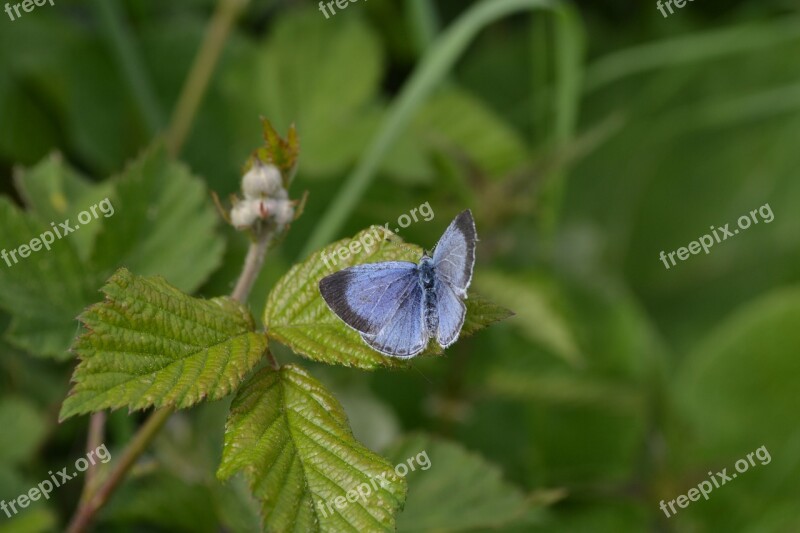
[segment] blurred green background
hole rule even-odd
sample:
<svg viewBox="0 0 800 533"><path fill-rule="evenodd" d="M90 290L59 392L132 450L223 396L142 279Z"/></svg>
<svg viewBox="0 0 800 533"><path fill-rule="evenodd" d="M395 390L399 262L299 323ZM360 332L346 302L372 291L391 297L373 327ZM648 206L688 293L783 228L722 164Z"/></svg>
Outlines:
<svg viewBox="0 0 800 533"><path fill-rule="evenodd" d="M310 193L305 213L270 257L248 304L260 317L268 289L311 249L374 224L384 224L428 201L437 216L401 231L404 239L430 248L456 212L472 207L480 239L474 290L514 310L517 316L453 346L444 357L418 360L411 371L359 371L302 362L344 402L356 436L368 446L400 461L428 445L433 467L410 476L407 509L398 519L400 531L799 531L800 414L800 175L800 12L787 0L696 1L664 19L654 2L590 1L508 16L482 29L417 109L394 107L445 36L479 1L375 0L354 3L327 21L313 2L256 0L247 4L226 42L179 159L223 199L239 188L241 164L260 142L260 114L284 132L294 121L301 136L300 166L291 194ZM167 126L215 5L215 1L55 1L12 22L0 12L0 189L22 205L13 178L59 151L65 164L98 183L122 172ZM254 531L259 520L240 483L222 486L214 480L228 401L201 406L175 417L102 515L97 531ZM0 499L9 500L84 454L87 417L56 423L74 363L67 357L48 357L0 340ZM10 520L0 513L0 532L60 531L77 503L83 481L74 482ZM658 257L769 202L776 217L668 270ZM659 508L660 500L671 500L763 445L773 461L752 469L669 519ZM207 297L229 293L243 260L247 239L220 224L225 253L215 253L196 288ZM363 195L336 199L396 116L408 120L376 167ZM110 417L106 441L113 454L129 439L142 415L117 412ZM18 308L6 298L0 312L0 330L6 331ZM182 272L178 267L147 258L157 271ZM0 228L2 248L18 246ZM53 316L76 328L74 316ZM276 346L280 361L292 358Z"/></svg>

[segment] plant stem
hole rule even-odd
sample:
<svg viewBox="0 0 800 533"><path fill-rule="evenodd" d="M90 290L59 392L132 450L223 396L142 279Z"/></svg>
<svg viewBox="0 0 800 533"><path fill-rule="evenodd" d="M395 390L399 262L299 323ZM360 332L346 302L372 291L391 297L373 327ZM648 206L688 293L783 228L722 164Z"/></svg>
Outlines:
<svg viewBox="0 0 800 533"><path fill-rule="evenodd" d="M67 530L68 533L82 533L87 529L97 513L107 502L109 498L126 476L138 458L146 449L175 410L171 407L155 411L147 420L124 450L121 459L117 462L109 476L103 482L99 489L95 491L92 483L87 479L84 496ZM268 234L251 243L244 266L231 297L240 302L245 302L263 265L268 247L272 239L272 235ZM93 444L98 440L102 440L102 434L98 437L94 431L90 430L90 440L89 445L93 451L100 444ZM274 369L278 367L277 360L267 351L268 360ZM96 413L92 418L92 427L101 423L98 416L104 413Z"/></svg>
<svg viewBox="0 0 800 533"><path fill-rule="evenodd" d="M231 297L240 302L245 303L250 292L264 263L266 252L272 239L271 235L267 235L251 242L244 264L243 269L238 279L235 287L232 293Z"/></svg>
<svg viewBox="0 0 800 533"><path fill-rule="evenodd" d="M104 437L104 428L106 420L106 413L102 411L91 415L87 441L87 455L95 450L103 443ZM84 488L82 496L82 500L89 497L94 486L97 472L97 465L92 462L87 469Z"/></svg>
<svg viewBox="0 0 800 533"><path fill-rule="evenodd" d="M67 529L67 533L80 533L86 531L96 514L108 500L111 495L126 476L128 472L138 458L146 449L155 436L174 411L171 407L154 412L140 429L124 450L121 459L117 462L108 478L103 483L101 487L84 502L80 506Z"/></svg>
<svg viewBox="0 0 800 533"><path fill-rule="evenodd" d="M553 9L563 4L557 0L484 0L470 9L455 22L435 41L390 107L386 121L320 220L300 256L306 256L331 240L338 232L373 180L378 166L395 141L433 90L446 75L457 60L467 48L479 31L502 17L524 10Z"/></svg>
<svg viewBox="0 0 800 533"><path fill-rule="evenodd" d="M192 124L198 108L206 91L209 82L227 38L235 21L247 5L250 0L220 0L210 22L200 49L189 73L175 108L166 140L169 151L174 155L180 153Z"/></svg>

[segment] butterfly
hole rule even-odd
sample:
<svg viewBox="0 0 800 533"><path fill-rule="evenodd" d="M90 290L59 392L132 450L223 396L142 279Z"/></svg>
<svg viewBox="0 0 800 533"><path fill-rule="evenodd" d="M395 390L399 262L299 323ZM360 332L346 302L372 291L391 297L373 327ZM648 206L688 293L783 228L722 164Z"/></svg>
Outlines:
<svg viewBox="0 0 800 533"><path fill-rule="evenodd" d="M367 345L385 355L407 359L415 356L424 350L432 337L445 349L458 339L466 314L464 300L473 275L477 237L474 220L470 210L465 210L452 221L436 245L432 254L425 253L418 264L401 261L391 261L353 266L325 277L319 283L320 293L330 309L346 324L358 332Z"/></svg>

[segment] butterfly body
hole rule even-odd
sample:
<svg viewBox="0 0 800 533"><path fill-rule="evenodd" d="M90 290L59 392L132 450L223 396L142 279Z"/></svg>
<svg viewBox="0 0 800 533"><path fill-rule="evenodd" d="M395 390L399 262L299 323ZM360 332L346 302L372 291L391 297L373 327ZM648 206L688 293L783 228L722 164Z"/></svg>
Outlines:
<svg viewBox="0 0 800 533"><path fill-rule="evenodd" d="M456 341L465 320L466 310L464 303L474 267L477 236L471 212L467 210L458 215L447 229L435 248L432 256L424 255L418 264L396 261L358 265L329 275L320 281L319 288L324 299L332 311L350 327L357 331L369 346L386 355L408 359L422 352L432 338L445 349Z"/></svg>
<svg viewBox="0 0 800 533"><path fill-rule="evenodd" d="M435 273L432 259L428 256L424 256L419 265L419 281L424 293L424 319L429 337L435 337L438 329L438 325L437 300L435 282Z"/></svg>

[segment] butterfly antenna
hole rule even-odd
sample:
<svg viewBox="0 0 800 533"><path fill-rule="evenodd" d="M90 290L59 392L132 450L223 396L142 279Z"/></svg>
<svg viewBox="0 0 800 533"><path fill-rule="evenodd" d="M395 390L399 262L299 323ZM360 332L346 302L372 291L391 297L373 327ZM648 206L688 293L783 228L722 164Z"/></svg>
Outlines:
<svg viewBox="0 0 800 533"><path fill-rule="evenodd" d="M417 367L412 364L411 367L425 379L430 385L434 385L432 381L420 371Z"/></svg>

